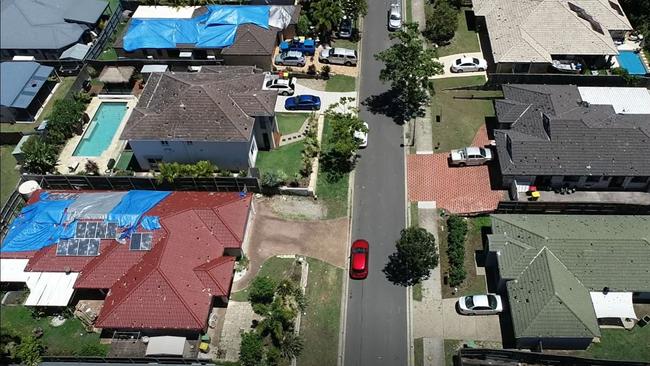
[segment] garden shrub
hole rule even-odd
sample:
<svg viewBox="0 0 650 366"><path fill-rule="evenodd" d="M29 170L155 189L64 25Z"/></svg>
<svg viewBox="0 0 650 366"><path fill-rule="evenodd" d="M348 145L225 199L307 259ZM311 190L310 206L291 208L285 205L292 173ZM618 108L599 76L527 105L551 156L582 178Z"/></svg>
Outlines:
<svg viewBox="0 0 650 366"><path fill-rule="evenodd" d="M468 226L466 220L459 216L453 215L448 218L447 223L448 232L447 239L447 251L450 267L449 273L450 285L455 286L461 284L466 277L466 271L464 267L465 251L465 241L468 230Z"/></svg>

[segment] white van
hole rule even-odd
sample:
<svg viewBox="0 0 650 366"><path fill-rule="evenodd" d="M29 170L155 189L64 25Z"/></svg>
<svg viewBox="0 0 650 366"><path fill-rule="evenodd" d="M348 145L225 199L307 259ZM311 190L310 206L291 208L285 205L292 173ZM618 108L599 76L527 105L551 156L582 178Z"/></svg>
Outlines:
<svg viewBox="0 0 650 366"><path fill-rule="evenodd" d="M320 51L319 57L319 62L327 64L327 63L344 65L347 66L356 66L358 61L357 56L357 51L349 49L343 48L328 48Z"/></svg>

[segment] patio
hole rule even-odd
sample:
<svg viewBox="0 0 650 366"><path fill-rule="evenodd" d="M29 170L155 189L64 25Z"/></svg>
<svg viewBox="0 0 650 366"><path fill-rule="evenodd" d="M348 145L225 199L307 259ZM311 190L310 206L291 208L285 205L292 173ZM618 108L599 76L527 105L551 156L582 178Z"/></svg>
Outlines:
<svg viewBox="0 0 650 366"><path fill-rule="evenodd" d="M578 191L568 194L555 193L554 191L540 191L540 197L537 201L556 202L591 202L614 203L637 204L643 204L650 205L650 193L645 192L615 191ZM529 196L524 193L519 193L518 201L529 201Z"/></svg>

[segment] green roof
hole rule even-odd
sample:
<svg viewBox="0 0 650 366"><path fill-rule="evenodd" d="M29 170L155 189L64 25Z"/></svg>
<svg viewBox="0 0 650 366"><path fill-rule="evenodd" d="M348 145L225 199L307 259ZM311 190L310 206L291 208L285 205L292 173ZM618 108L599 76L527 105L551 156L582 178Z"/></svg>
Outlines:
<svg viewBox="0 0 650 366"><path fill-rule="evenodd" d="M551 337L591 338L600 336L599 328L589 292L571 272L547 249L542 249L518 279L508 282L507 287L515 338L530 337L534 338Z"/></svg>
<svg viewBox="0 0 650 366"><path fill-rule="evenodd" d="M584 287L590 290L600 291L607 286L613 291L625 291L646 292L650 291L650 216L586 215L532 215L498 214L492 216L492 235L489 235L489 250L497 253L499 272L504 279L515 279L520 277L544 248L548 249Z"/></svg>

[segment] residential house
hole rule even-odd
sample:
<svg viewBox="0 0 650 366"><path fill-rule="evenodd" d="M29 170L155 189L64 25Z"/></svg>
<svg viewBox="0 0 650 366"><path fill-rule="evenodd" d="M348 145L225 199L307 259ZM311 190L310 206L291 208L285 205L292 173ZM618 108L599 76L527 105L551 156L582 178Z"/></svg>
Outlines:
<svg viewBox="0 0 650 366"><path fill-rule="evenodd" d="M2 60L9 60L16 56L32 56L37 60L55 60L60 59L63 53L79 44L85 45L93 41L93 33L100 34L102 21L107 18L108 1L99 0L3 0L0 5L0 52Z"/></svg>
<svg viewBox="0 0 650 366"><path fill-rule="evenodd" d="M33 194L21 217L15 220L0 249L0 281L7 283L24 283L31 290L25 304L29 306L64 307L85 299L103 299L103 304L94 325L106 331L139 331L143 334L195 336L207 329L209 316L214 306L226 306L230 294L236 257L242 255L241 248L249 218L252 196L238 193L136 191L90 192L39 191ZM39 218L39 212L48 214Z"/></svg>
<svg viewBox="0 0 650 366"><path fill-rule="evenodd" d="M172 7L164 6L139 6L133 14L123 37L119 38L113 46L120 58L161 59L187 59L212 60L227 65L249 65L271 71L274 51L281 40L294 37L296 33L296 26L300 13L300 6L207 5L209 6Z"/></svg>
<svg viewBox="0 0 650 366"><path fill-rule="evenodd" d="M518 348L531 348L584 349L601 336L600 328L604 326L632 327L637 318L632 304L650 299L650 216L584 215L533 215L499 214L492 216L492 234L488 235L487 265L496 269L499 289L507 291L507 310L511 317L515 340Z"/></svg>
<svg viewBox="0 0 650 366"><path fill-rule="evenodd" d="M146 169L156 169L159 162L171 162L192 163L203 160L211 161L220 168L238 170L254 167L258 150L268 150L277 146L279 134L274 110L278 92L262 90L264 74L251 66L203 66L199 73L153 73L148 80L142 94L123 131L120 139L127 140L141 168Z"/></svg>
<svg viewBox="0 0 650 366"><path fill-rule="evenodd" d="M478 27L487 32L487 39L490 49L483 48L495 66L495 73L547 73L553 60L575 60L592 65L603 67L618 53L615 41L623 41L626 32L633 30L630 23L617 0L473 0L473 10L476 17Z"/></svg>
<svg viewBox="0 0 650 366"><path fill-rule="evenodd" d="M495 106L499 127L494 133L497 147L499 164L504 184L512 188L516 185L535 185L539 187L565 187L589 190L625 190L648 191L650 178L650 90L640 88L578 87L571 85L503 85L504 99L495 101Z"/></svg>
<svg viewBox="0 0 650 366"><path fill-rule="evenodd" d="M53 68L49 66L44 66L34 62L1 62L0 67L0 122L34 121L39 110L54 88L55 81L50 81L49 79L53 72Z"/></svg>

